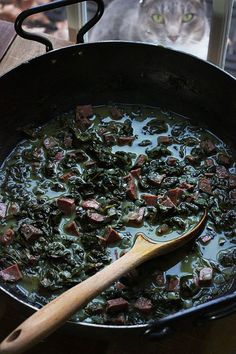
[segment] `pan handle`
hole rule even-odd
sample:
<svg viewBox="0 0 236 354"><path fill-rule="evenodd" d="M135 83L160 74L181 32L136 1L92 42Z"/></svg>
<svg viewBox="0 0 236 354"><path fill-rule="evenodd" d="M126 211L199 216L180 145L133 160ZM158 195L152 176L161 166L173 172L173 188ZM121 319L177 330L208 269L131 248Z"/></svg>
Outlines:
<svg viewBox="0 0 236 354"><path fill-rule="evenodd" d="M62 7L74 4L83 2L88 0L60 0L31 8L24 11L19 14L15 21L15 30L17 34L23 38L36 41L45 45L47 52L53 50L53 46L51 41L47 38L41 35L35 34L25 31L22 27L24 20L28 17L34 14ZM93 18L88 21L79 31L77 35L77 43L84 43L84 34L88 31L98 22L102 15L104 11L104 4L102 0L89 0L97 3L97 10Z"/></svg>

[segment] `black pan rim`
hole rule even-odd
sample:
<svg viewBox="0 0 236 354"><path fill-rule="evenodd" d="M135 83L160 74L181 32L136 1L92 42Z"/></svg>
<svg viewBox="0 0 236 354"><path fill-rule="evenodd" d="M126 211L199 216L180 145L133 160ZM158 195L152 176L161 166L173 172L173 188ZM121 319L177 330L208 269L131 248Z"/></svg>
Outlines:
<svg viewBox="0 0 236 354"><path fill-rule="evenodd" d="M116 41L107 40L105 41L103 41L84 43L74 44L61 48L57 48L37 56L22 63L0 76L0 79L5 78L5 76L21 69L26 65L36 62L42 58L50 57L52 55L72 50L86 48L93 47L114 46L118 47L123 45L127 46L152 48L156 48L157 51L162 51L168 53L173 53L178 56L183 57L181 56L187 57L191 60L197 61L203 65L213 69L221 73L236 83L236 78L231 74L227 72L223 69L212 63L206 60L204 60L193 55L180 51L175 50L171 48L146 42L131 41L127 41L115 40Z"/></svg>
<svg viewBox="0 0 236 354"><path fill-rule="evenodd" d="M110 47L114 46L118 48L122 46L127 46L147 48L152 48L158 52L174 53L180 58L184 56L189 58L189 60L194 61L198 61L202 65L220 73L225 77L235 83L236 79L230 74L213 64L204 60L183 52L177 51L170 48L165 47L153 44L140 42L122 41L103 41L101 42L95 42L72 45L62 48L55 49L52 51L42 54L19 65L1 76L0 75L0 80L4 78L6 79L12 73L16 73L20 70L24 70L24 67L27 65L35 63L35 64L43 58L47 58L50 60L51 56L52 57L63 52L78 51L88 48L93 47L99 47L97 48L106 47ZM129 329L148 328L150 323L135 325L118 326L116 325L104 325L73 321L68 321L69 323L83 326L88 327L105 328L124 329L124 328ZM30 303L14 294L9 290L0 284L0 290L12 298L12 299L33 310L37 310L38 308ZM205 304L201 304L189 309L179 311L173 314L164 317L164 319L172 318L175 314L182 313L186 314L198 309ZM218 297L226 299L230 297L234 294L236 299L236 293L234 290L230 295L225 294ZM205 303L209 305L210 304L215 302L218 298L216 298Z"/></svg>

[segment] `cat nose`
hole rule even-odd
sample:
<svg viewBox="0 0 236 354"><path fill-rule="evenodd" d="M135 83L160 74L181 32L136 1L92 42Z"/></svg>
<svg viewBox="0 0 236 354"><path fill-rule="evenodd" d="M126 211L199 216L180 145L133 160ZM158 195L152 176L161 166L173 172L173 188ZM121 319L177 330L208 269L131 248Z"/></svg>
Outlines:
<svg viewBox="0 0 236 354"><path fill-rule="evenodd" d="M179 36L177 35L169 35L168 37L172 42L176 42L176 40L177 40Z"/></svg>

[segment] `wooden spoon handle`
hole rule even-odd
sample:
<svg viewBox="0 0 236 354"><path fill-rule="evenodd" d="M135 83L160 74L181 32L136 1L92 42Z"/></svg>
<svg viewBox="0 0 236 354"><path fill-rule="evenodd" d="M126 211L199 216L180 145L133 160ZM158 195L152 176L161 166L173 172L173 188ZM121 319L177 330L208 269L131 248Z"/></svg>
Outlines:
<svg viewBox="0 0 236 354"><path fill-rule="evenodd" d="M86 305L89 301L95 297L122 275L154 256L160 255L180 247L193 237L203 226L208 212L205 211L204 215L198 224L194 228L175 240L164 242L156 243L146 239L144 235L140 233L137 238L133 248L122 257L91 277L79 284L73 287L58 297L36 312L13 331L0 345L0 354L14 354L21 353L45 338L65 322L77 311Z"/></svg>
<svg viewBox="0 0 236 354"><path fill-rule="evenodd" d="M100 293L122 275L142 262L140 254L136 253L133 248L123 256L100 271L91 277L68 290L58 297L36 312L13 331L0 345L0 354L10 354L21 353L33 346L45 338L51 333L57 329L77 311L88 303L93 298Z"/></svg>

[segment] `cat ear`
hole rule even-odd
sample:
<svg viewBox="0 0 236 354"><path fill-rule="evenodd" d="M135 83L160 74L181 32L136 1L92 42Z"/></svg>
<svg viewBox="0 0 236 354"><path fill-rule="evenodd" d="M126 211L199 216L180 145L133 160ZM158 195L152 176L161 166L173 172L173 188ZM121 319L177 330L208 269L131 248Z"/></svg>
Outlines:
<svg viewBox="0 0 236 354"><path fill-rule="evenodd" d="M139 3L141 7L145 6L149 1L150 0L139 0Z"/></svg>

